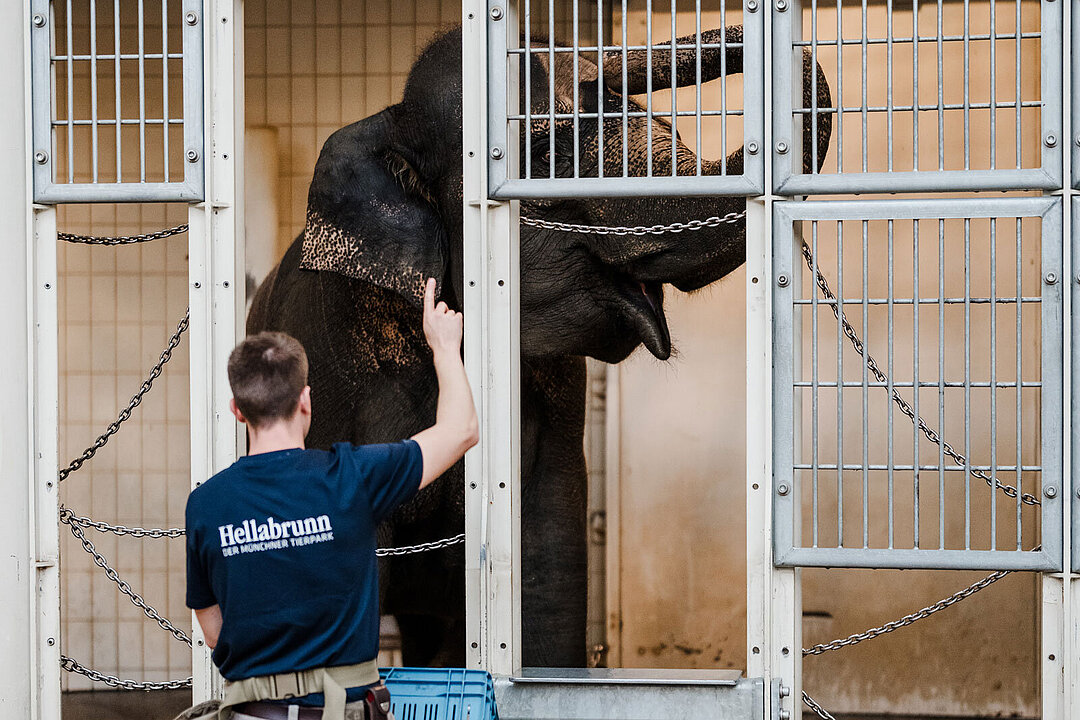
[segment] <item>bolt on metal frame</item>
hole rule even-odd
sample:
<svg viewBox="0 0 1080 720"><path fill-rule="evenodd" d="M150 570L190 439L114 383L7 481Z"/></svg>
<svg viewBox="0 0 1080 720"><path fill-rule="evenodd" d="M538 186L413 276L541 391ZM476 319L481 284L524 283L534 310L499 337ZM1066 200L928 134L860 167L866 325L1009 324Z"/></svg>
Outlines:
<svg viewBox="0 0 1080 720"><path fill-rule="evenodd" d="M34 200L40 203L81 202L201 201L203 197L203 2L199 0L140 0L121 11L121 0L32 0L31 30L33 77ZM125 140L138 139L138 154L124 153ZM99 20L111 6L111 23ZM175 81L177 67L181 68L179 93ZM89 92L89 108L81 100ZM88 165L78 159L89 155Z"/></svg>
<svg viewBox="0 0 1080 720"><path fill-rule="evenodd" d="M616 39L606 40L612 0L574 0L570 5L570 34L566 39L555 28L561 19L554 0L492 1L488 3L489 51L488 185L489 197L503 199L603 196L711 195L757 195L763 191L763 64L763 14L758 0L746 0L732 9L722 0L718 6L719 28L703 26L703 3L645 1L646 37L644 44L631 43L627 27L628 0L621 0L621 21ZM714 167L705 167L700 153L692 164L679 160L692 157L673 132L666 137L654 137L654 122L676 127L692 120L697 138L705 132L719 132L722 152ZM653 69L655 58L661 58L671 66L670 77L663 77L664 87L694 83L694 106L681 109L673 87L669 104L661 108L652 98L654 84L661 83ZM726 88L728 51L737 50L744 59L740 104ZM738 122L743 130L743 171L730 173L725 157L739 145L727 143L728 128ZM703 82L702 58L720 53L720 74L715 91ZM630 134L636 126L646 137L645 168L633 167ZM510 172L508 138L529 136L520 153L521 174ZM644 96L636 103L623 92L621 106L608 91L638 85ZM695 31L680 38L676 29L678 14L693 14ZM645 59L644 77L628 76L628 63ZM596 139L596 157L581 155L582 142ZM595 95L580 92L584 80L595 75ZM508 93L510 73L521 80L519 92ZM680 78L675 60L691 63ZM570 98L560 98L557 90L570 85ZM668 19L663 28L652 20L654 16ZM590 33L582 32L582 18L589 20ZM546 136L543 142L531 142L536 135ZM534 4L546 14L534 16Z"/></svg>
<svg viewBox="0 0 1080 720"><path fill-rule="evenodd" d="M1054 189L1061 186L1062 166L1060 147L1065 141L1062 128L1062 2L1018 0L917 0L899 7L893 0L870 3L865 0L773 0L776 33L772 39L777 67L797 61L806 49L834 84L832 107L818 107L816 91L810 107L803 107L799 71L777 73L773 112L777 127L776 144L798 149L802 117L832 116L836 151L819 172L803 173L800 152L775 153L775 190L782 194L997 190L1020 188ZM1022 62L1022 48L1040 48L1040 67L1031 69ZM962 13L962 32L947 34L943 17ZM844 154L844 133L860 139L860 151L854 156ZM860 14L857 34L841 22L846 10ZM963 146L963 159L950 160L948 146ZM884 90L867 85L877 75L886 77ZM988 68L972 62L988 55ZM927 92L928 78L933 79L936 92Z"/></svg>

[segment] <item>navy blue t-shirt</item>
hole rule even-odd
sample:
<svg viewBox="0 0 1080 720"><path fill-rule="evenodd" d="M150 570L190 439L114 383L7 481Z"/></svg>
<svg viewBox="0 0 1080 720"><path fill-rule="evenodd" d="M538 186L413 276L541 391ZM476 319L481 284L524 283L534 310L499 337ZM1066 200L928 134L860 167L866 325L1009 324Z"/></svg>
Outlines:
<svg viewBox="0 0 1080 720"><path fill-rule="evenodd" d="M187 605L196 610L219 604L224 621L212 658L227 680L317 668L361 663L377 657L379 624L376 546L376 527L390 512L417 492L422 473L422 455L414 440L391 444L358 446L338 442L328 451L293 449L245 456L192 491L186 507L187 549Z"/></svg>

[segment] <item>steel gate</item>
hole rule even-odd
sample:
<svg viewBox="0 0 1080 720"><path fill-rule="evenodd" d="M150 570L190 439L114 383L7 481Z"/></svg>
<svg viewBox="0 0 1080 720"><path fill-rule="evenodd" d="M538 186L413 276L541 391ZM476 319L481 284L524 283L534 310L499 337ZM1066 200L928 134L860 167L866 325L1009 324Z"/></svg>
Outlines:
<svg viewBox="0 0 1080 720"><path fill-rule="evenodd" d="M125 1L90 0L88 6L73 8L72 0L32 0L31 39L33 88L34 200L39 203L100 202L202 201L203 197L203 2L197 0ZM137 138L139 154L125 154L122 147ZM99 36L99 25L108 31Z"/></svg>
<svg viewBox="0 0 1080 720"><path fill-rule="evenodd" d="M1043 198L778 203L774 235L774 323L776 563L801 566L1059 570L1061 565L1062 317L1061 202Z"/></svg>

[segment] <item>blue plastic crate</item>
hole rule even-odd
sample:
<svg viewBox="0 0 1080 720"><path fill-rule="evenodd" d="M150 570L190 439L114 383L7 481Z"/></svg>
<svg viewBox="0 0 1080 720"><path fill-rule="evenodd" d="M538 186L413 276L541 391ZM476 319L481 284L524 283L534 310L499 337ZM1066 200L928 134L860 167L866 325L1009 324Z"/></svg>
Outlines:
<svg viewBox="0 0 1080 720"><path fill-rule="evenodd" d="M396 720L498 720L492 680L487 671L452 668L381 668L380 674L391 695L391 706Z"/></svg>

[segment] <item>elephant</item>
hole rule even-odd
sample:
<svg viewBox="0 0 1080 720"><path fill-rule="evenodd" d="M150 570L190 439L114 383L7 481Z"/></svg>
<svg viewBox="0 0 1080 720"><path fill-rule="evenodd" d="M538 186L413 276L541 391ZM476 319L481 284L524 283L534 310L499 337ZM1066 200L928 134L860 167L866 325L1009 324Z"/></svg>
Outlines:
<svg viewBox="0 0 1080 720"><path fill-rule="evenodd" d="M434 370L421 328L421 294L425 278L436 277L439 296L454 310L463 307L461 31L458 26L437 36L413 63L400 103L334 132L323 145L310 185L305 228L257 290L247 321L247 333L278 329L299 338L308 352L313 415L307 446L325 448L335 442L376 443L407 438L434 422L437 392ZM586 662L586 470L584 458L585 356L616 364L642 344L660 361L672 355L671 338L663 308L666 284L688 293L718 280L745 262L744 221L689 232L641 237L574 234L524 225L520 230L521 538L522 658L526 666L583 667ZM381 611L397 617L406 665L463 666L465 655L464 550L461 546L382 560L380 572ZM521 215L553 221L601 225L652 225L706 218L742 210L742 197L642 197L617 199L581 198L521 201ZM460 463L402 507L378 529L381 546L413 545L456 535L464 528L464 468ZM634 116L628 123L630 175L645 175L647 122L652 122L654 174L694 174L698 157L676 136L673 158L670 123ZM604 57L602 103L611 112L621 112L624 96L644 93L647 77L643 51L628 52L625 88L621 52ZM596 124L600 67L580 58L577 99L593 120L582 119L578 149L582 174L595 173L598 156ZM571 109L575 98L570 53L556 54L554 71L539 52L530 62L535 116L546 113L549 73L553 71L557 109ZM568 174L576 137L567 123L555 122L555 158L548 154L551 130L541 116L528 128L535 176L544 176L554 161L557 175ZM715 49L702 49L701 82L742 71L741 26L703 32L705 45L727 38L726 59ZM831 135L831 115L822 113L813 138L810 116L804 116L804 168L811 168L812 143L823 161ZM609 174L620 173L622 120L605 120L605 164ZM704 174L742 173L742 147L723 159L701 161ZM654 91L671 86L670 51L656 51L652 61ZM677 50L676 84L697 82L694 50ZM818 107L831 107L828 82L817 67ZM811 63L804 67L804 99L809 107ZM631 112L644 109L629 98ZM676 42L693 45L694 36Z"/></svg>

